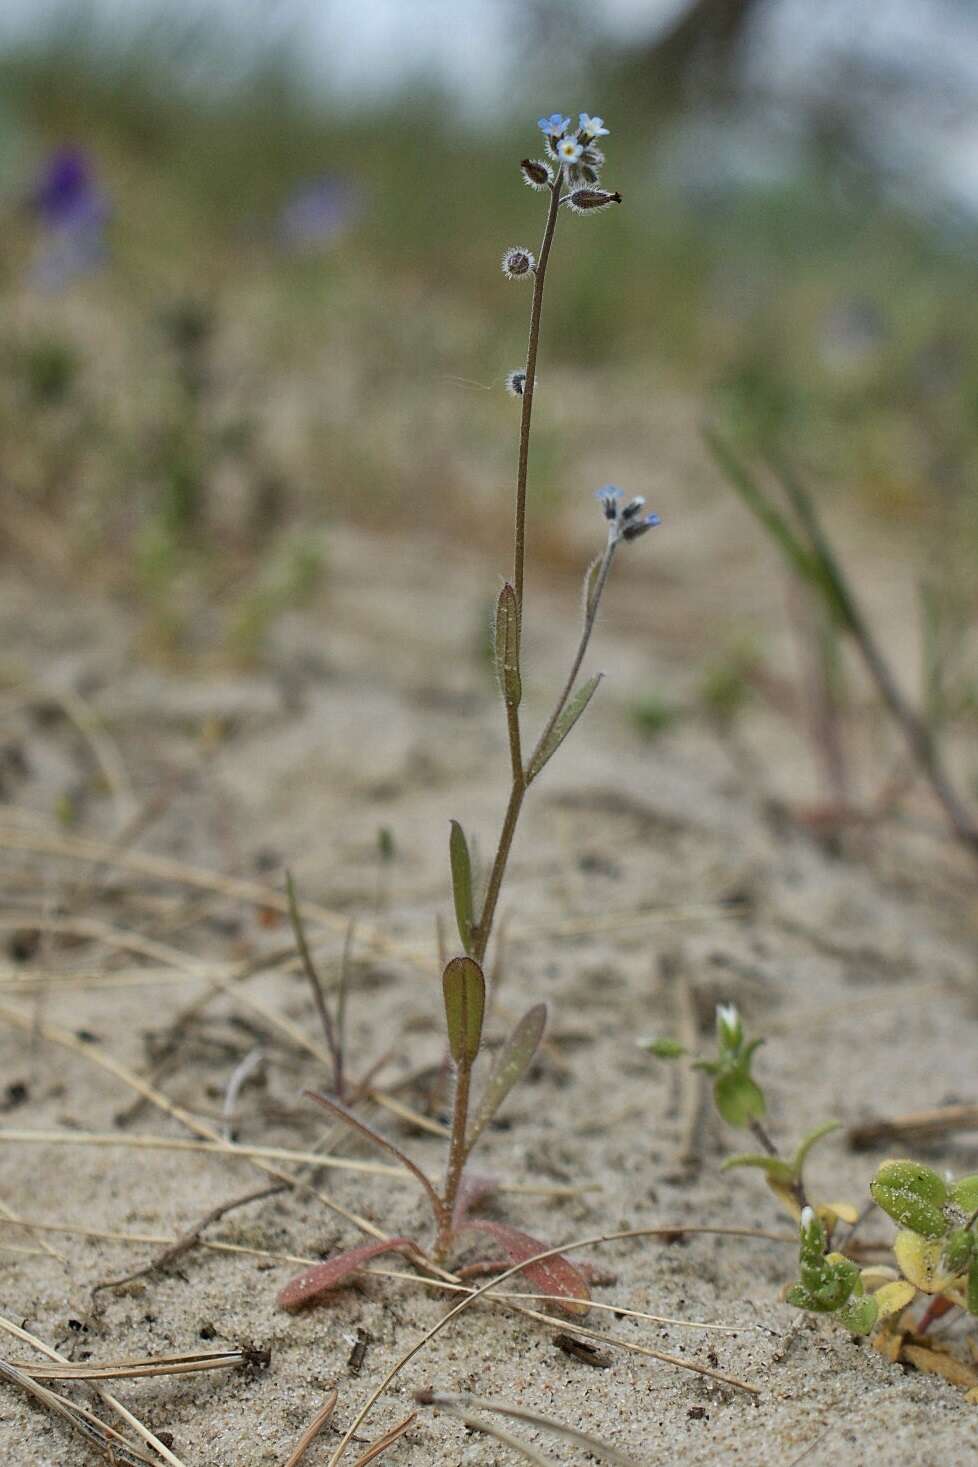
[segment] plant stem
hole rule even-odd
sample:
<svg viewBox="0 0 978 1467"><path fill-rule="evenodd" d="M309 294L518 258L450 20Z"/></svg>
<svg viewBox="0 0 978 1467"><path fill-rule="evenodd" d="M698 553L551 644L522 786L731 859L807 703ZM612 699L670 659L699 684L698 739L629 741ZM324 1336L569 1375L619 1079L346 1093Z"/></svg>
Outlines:
<svg viewBox="0 0 978 1467"><path fill-rule="evenodd" d="M519 728L515 710L508 710L511 754L513 758L513 780L509 801L488 882L482 912L473 936L473 955L479 963L483 961L490 937L505 871L529 780L519 760ZM573 690L575 681L587 651L618 540L610 535L587 599L584 623L570 671L556 704L535 746L527 767L532 769L535 760L555 726Z"/></svg>
<svg viewBox="0 0 978 1467"><path fill-rule="evenodd" d="M442 1263L450 1250L454 1231L456 1201L463 1174L466 1157L466 1135L470 1093L471 1063L464 1058L457 1064L449 1154L442 1204L443 1208L434 1250L436 1262Z"/></svg>
<svg viewBox="0 0 978 1467"><path fill-rule="evenodd" d="M551 189L550 205L535 272L522 403L516 493L514 553L514 586L518 608L522 619L524 577L526 501L530 430L543 298L547 266L556 227L561 194L562 175L559 167Z"/></svg>

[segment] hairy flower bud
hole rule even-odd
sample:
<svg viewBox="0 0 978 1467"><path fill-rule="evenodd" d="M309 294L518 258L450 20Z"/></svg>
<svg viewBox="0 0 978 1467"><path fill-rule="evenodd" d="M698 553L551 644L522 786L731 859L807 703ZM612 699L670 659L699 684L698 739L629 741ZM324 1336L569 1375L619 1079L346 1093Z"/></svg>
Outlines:
<svg viewBox="0 0 978 1467"><path fill-rule="evenodd" d="M623 201L620 193L593 188L578 188L568 195L566 201L570 209L575 213L584 213L602 209L612 204L619 204Z"/></svg>
<svg viewBox="0 0 978 1467"><path fill-rule="evenodd" d="M550 186L553 181L553 173L548 164L540 160L532 160L527 158L521 161L520 167L525 181L528 186L536 190L540 190Z"/></svg>
<svg viewBox="0 0 978 1467"><path fill-rule="evenodd" d="M506 390L510 395L521 398L524 394L526 379L526 373L524 369L515 369L508 374L505 380Z"/></svg>
<svg viewBox="0 0 978 1467"><path fill-rule="evenodd" d="M511 247L505 251L500 265L506 279L518 279L529 278L535 270L536 261L534 256L530 250L524 247Z"/></svg>

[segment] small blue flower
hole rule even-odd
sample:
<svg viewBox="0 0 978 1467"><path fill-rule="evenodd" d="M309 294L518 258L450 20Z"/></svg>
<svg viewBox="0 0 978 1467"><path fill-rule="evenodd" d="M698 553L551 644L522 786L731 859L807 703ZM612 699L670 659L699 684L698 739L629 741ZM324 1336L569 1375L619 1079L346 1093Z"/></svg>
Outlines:
<svg viewBox="0 0 978 1467"><path fill-rule="evenodd" d="M638 538L649 530L661 524L661 517L657 514L651 513L639 520L632 520L626 523L622 531L622 537L627 541Z"/></svg>
<svg viewBox="0 0 978 1467"><path fill-rule="evenodd" d="M588 138L592 139L609 135L610 130L605 127L602 117L592 117L582 111L579 115L579 132Z"/></svg>
<svg viewBox="0 0 978 1467"><path fill-rule="evenodd" d="M596 497L602 505L605 516L608 520L618 520L618 501L621 497L621 491L615 486L610 484L604 486L596 492Z"/></svg>
<svg viewBox="0 0 978 1467"><path fill-rule="evenodd" d="M560 138L571 125L571 119L556 112L547 117L543 117L538 120L538 126L545 136L555 138Z"/></svg>

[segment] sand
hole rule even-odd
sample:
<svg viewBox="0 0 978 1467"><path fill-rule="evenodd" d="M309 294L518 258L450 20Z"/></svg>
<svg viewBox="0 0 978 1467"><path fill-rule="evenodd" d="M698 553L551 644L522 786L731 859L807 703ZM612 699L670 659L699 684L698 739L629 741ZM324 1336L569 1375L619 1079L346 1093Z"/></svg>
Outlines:
<svg viewBox="0 0 978 1467"><path fill-rule="evenodd" d="M795 728L758 706L728 739L696 720L647 743L626 717L637 690L683 696L691 664L735 618L776 618L782 589L730 507L712 504L670 541L641 541L609 593L592 660L609 674L592 709L530 798L505 894L507 942L490 1034L498 1038L531 1001L550 1005L549 1043L479 1150L475 1166L506 1181L585 1189L575 1196L499 1195L486 1211L552 1243L607 1231L685 1223L791 1230L755 1172L719 1173L719 1161L744 1141L705 1115L690 1164L680 1158L687 1119L676 1072L639 1049L639 1036L676 1031L681 983L689 985L706 1043L714 1002L732 999L767 1042L757 1065L771 1102L771 1130L788 1149L808 1127L975 1098L975 874L922 794L904 819L827 849L777 807L813 797L809 758ZM95 787L92 747L70 720L18 693L4 702L4 742L27 760L6 772L0 826L35 840L112 839L139 808L156 816L126 847L276 888L288 862L304 895L337 915L309 929L326 974L336 974L346 918L358 918L350 1002L350 1069L357 1075L390 1048L389 1084L441 1056L434 913L449 921L447 826L454 815L489 849L506 798L504 727L477 643L494 576L482 555L336 530L323 604L279 625L269 665L255 673L158 667L140 655L132 620L94 597L41 604L34 588L11 575L0 608L4 644L47 689L76 687L104 721L127 784ZM465 1390L530 1407L611 1441L639 1464L964 1462L972 1458L976 1408L945 1381L891 1365L871 1348L778 1302L796 1261L791 1245L710 1235L671 1245L649 1240L616 1241L580 1255L617 1275L594 1294L609 1304L725 1327L723 1334L593 1313L592 1326L753 1383L757 1396L613 1346L602 1370L559 1351L551 1328L492 1308L470 1309L416 1355L382 1397L360 1435L370 1441L410 1410L415 1389ZM55 1248L60 1256L0 1251L1 1311L73 1359L105 1359L252 1343L272 1352L268 1369L119 1383L116 1393L192 1467L279 1467L334 1383L343 1429L392 1363L445 1312L445 1297L421 1283L365 1278L324 1306L292 1317L276 1308L276 1292L300 1266L251 1255L194 1250L173 1269L92 1299L92 1285L141 1267L159 1248L0 1226L0 1243ZM4 963L3 1006L84 1038L78 1053L0 1021L0 1127L182 1137L186 1129L151 1105L124 1115L137 1097L92 1059L104 1054L146 1077L155 1073L150 1043L206 988L206 980L134 952L48 934L29 961ZM265 1064L240 1093L235 1129L240 1142L308 1150L329 1124L300 1094L327 1081L326 1069L242 1000L259 1002L318 1041L314 1009L301 973L260 965L235 997L213 995L155 1081L169 1099L218 1127L230 1073L261 1042ZM262 1179L247 1161L212 1155L3 1141L0 1134L0 1203L33 1221L170 1237ZM245 963L288 942L281 917L252 903L114 866L9 848L2 847L5 937L30 916L94 919L176 948L190 965ZM206 1236L270 1252L317 1258L360 1241L356 1228L312 1198L284 1194L233 1212ZM538 723L572 645L576 589L557 578L528 602L527 722ZM95 1451L9 1386L0 1385L0 1461L21 1467L83 1467ZM320 1189L388 1231L431 1238L423 1196L411 1181L333 1172ZM406 1466L515 1463L515 1453L426 1408L385 1460ZM880 1156L853 1153L841 1132L813 1153L808 1182L815 1196L861 1202ZM746 576L711 583L704 519L714 540L741 537ZM382 1127L432 1172L442 1167L443 1143L386 1115ZM959 1173L976 1167L973 1135L918 1153ZM588 1461L582 1449L507 1422L555 1463ZM76 824L59 828L53 811L65 793L75 798ZM338 1436L328 1429L305 1460L325 1464ZM347 1363L359 1329L370 1337L360 1374ZM378 859L380 828L393 835L394 859ZM595 527L581 514L581 554ZM877 1214L866 1236L893 1231ZM354 1141L347 1155L378 1159Z"/></svg>

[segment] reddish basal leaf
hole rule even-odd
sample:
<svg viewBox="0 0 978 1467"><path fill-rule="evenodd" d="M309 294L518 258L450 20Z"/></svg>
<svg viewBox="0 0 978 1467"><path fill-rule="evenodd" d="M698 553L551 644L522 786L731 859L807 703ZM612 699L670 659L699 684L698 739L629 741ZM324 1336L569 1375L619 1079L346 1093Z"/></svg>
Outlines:
<svg viewBox="0 0 978 1467"><path fill-rule="evenodd" d="M326 1294L345 1282L371 1260L387 1253L396 1252L408 1255L416 1253L416 1245L408 1238L396 1237L367 1243L338 1255L320 1264L315 1265L292 1280L279 1292L277 1300L280 1307L291 1310L317 1302Z"/></svg>
<svg viewBox="0 0 978 1467"><path fill-rule="evenodd" d="M559 1297L563 1302L554 1305L569 1315L581 1315L587 1313L588 1305L579 1301L590 1299L590 1289L582 1273L561 1254L532 1263L527 1263L521 1271L525 1279L540 1293ZM512 1264L519 1264L546 1250L547 1245L527 1234L506 1224L483 1219L468 1219L465 1226L489 1234Z"/></svg>

